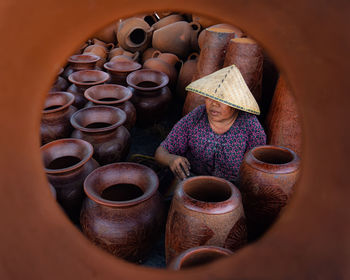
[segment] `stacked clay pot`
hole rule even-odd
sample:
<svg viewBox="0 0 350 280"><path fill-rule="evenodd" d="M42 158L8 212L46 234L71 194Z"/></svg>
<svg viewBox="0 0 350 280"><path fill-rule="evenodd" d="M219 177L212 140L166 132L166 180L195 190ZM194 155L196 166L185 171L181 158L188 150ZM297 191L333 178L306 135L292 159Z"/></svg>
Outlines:
<svg viewBox="0 0 350 280"><path fill-rule="evenodd" d="M159 236L163 223L163 207L158 190L158 178L154 171L145 166L133 163L117 163L104 166L95 170L86 179L84 185L84 190L87 196L82 209L80 221L83 232L93 243L114 255L130 261L138 262L142 261L149 252L155 241Z"/></svg>
<svg viewBox="0 0 350 280"><path fill-rule="evenodd" d="M238 249L246 243L247 239L247 234L245 218L240 192L233 184L226 180L217 177L207 176L197 176L182 181L177 188L174 195L168 217L166 228L166 258L168 262L185 250L196 246L209 245L217 246L229 249L233 251Z"/></svg>
<svg viewBox="0 0 350 280"><path fill-rule="evenodd" d="M55 188L57 200L63 208L67 214L74 222L78 222L83 198L83 183L86 177L95 169L100 165L92 158L93 152L93 147L88 142L77 139L61 139L50 142L40 148L43 160L45 173L51 185Z"/></svg>
<svg viewBox="0 0 350 280"><path fill-rule="evenodd" d="M94 106L92 107L81 109L71 116L71 124L75 129L72 134L72 138L82 139L92 144L94 151L94 158L102 165L116 162L124 160L128 152L130 145L130 133L123 125L126 120L126 115L124 111L115 107L107 106Z"/></svg>
<svg viewBox="0 0 350 280"><path fill-rule="evenodd" d="M110 74L111 78L110 82L116 84L122 85L126 85L126 77L132 72L141 69L142 65L138 63L131 60L126 60L122 61L111 61L104 64L104 68L107 69L108 73Z"/></svg>
<svg viewBox="0 0 350 280"><path fill-rule="evenodd" d="M46 97L44 108L42 112L41 122L40 129L41 141L42 145L47 143L61 138L65 138L69 137L74 128L70 124L70 117L75 113L77 109L72 105L74 102L74 97L71 93L65 92L52 92Z"/></svg>
<svg viewBox="0 0 350 280"><path fill-rule="evenodd" d="M136 121L136 110L134 106L130 101L132 96L132 92L127 88L120 85L109 84L101 85L94 86L86 90L84 94L85 98L91 102L86 104L86 107L90 107L94 105L103 105L116 107L122 110L126 113L126 120L124 126L130 131L133 126L135 125Z"/></svg>
<svg viewBox="0 0 350 280"><path fill-rule="evenodd" d="M255 147L246 153L240 168L239 179L239 185L243 200L244 207L248 223L248 229L252 239L260 235L275 221L283 207L285 207L292 194L300 172L300 160L294 151L280 146L267 145Z"/></svg>
<svg viewBox="0 0 350 280"><path fill-rule="evenodd" d="M69 65L64 71L63 74L64 78L68 79L69 76L73 73L77 71L86 70L92 70L96 69L97 65L97 62L101 60L99 56L92 53L88 53L84 54L77 54L73 55L68 59Z"/></svg>

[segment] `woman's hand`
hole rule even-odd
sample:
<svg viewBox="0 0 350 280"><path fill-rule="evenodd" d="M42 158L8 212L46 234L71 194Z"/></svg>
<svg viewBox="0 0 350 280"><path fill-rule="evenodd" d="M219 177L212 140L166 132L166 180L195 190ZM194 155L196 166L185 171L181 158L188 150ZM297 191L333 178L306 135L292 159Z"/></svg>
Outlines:
<svg viewBox="0 0 350 280"><path fill-rule="evenodd" d="M181 156L173 155L169 161L169 167L174 174L181 179L183 179L187 178L190 174L189 169L190 171L190 164L187 158Z"/></svg>

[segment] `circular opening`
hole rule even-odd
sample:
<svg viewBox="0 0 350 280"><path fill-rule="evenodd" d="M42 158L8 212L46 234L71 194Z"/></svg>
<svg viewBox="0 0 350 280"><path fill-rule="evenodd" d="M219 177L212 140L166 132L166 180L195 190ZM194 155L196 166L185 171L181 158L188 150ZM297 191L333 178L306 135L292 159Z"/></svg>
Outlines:
<svg viewBox="0 0 350 280"><path fill-rule="evenodd" d="M81 161L81 159L75 156L65 156L54 159L50 162L47 167L49 169L63 169L71 167L77 164Z"/></svg>
<svg viewBox="0 0 350 280"><path fill-rule="evenodd" d="M75 72L71 74L70 74L68 78L70 82L75 84L78 85L93 85L102 83L106 82L109 78L109 74L102 71L96 70L84 70L82 71Z"/></svg>
<svg viewBox="0 0 350 280"><path fill-rule="evenodd" d="M99 85L88 88L83 95L90 101L96 104L103 104L107 105L118 104L122 103L128 100L132 97L132 93L128 88L118 85Z"/></svg>
<svg viewBox="0 0 350 280"><path fill-rule="evenodd" d="M135 71L141 68L142 66L142 65L136 62L129 60L125 61L111 61L104 64L104 66L105 68L113 73L114 72L130 72Z"/></svg>
<svg viewBox="0 0 350 280"><path fill-rule="evenodd" d="M230 187L227 183L217 180L210 180L202 178L204 179L199 179L195 181L191 181L187 183L185 181L184 187L184 191L187 195L196 200L204 202L221 202L229 199L232 195L232 191Z"/></svg>
<svg viewBox="0 0 350 280"><path fill-rule="evenodd" d="M141 188L140 189L137 185L133 184L119 183L121 184L116 184L109 187L108 187L102 191L101 197L104 199L111 201L127 201L135 199L143 195L144 193Z"/></svg>
<svg viewBox="0 0 350 280"><path fill-rule="evenodd" d="M144 91L153 91L165 86L168 84L169 80L168 76L162 72L154 70L147 69L143 69L130 73L127 77L127 84L132 87L139 90Z"/></svg>
<svg viewBox="0 0 350 280"><path fill-rule="evenodd" d="M265 147L267 148L258 148L252 152L254 157L258 160L265 163L272 164L286 164L291 162L294 158L293 154L289 151L285 149L276 149Z"/></svg>
<svg viewBox="0 0 350 280"><path fill-rule="evenodd" d="M135 44L136 45L141 45L146 39L146 33L143 29L137 28L131 32L129 37L131 42Z"/></svg>
<svg viewBox="0 0 350 280"><path fill-rule="evenodd" d="M75 63L83 63L81 64L88 63L92 63L96 62L101 59L100 58L99 56L87 54L78 54L80 55L75 55L71 56L68 60L68 62Z"/></svg>
<svg viewBox="0 0 350 280"><path fill-rule="evenodd" d="M145 21L151 26L156 22L154 18L155 17L149 16L145 16L144 18L144 22Z"/></svg>
<svg viewBox="0 0 350 280"><path fill-rule="evenodd" d="M51 92L47 97L45 101L44 108L42 113L45 114L53 113L59 111L60 111L68 107L73 104L74 100L74 96L70 93L66 92Z"/></svg>

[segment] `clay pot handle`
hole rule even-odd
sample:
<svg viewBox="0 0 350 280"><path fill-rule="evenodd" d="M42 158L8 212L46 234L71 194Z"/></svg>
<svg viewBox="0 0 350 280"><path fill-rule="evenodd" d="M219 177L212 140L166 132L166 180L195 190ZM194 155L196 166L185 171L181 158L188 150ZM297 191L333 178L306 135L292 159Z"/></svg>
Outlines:
<svg viewBox="0 0 350 280"><path fill-rule="evenodd" d="M152 57L153 58L157 58L160 54L161 56L161 52L159 50L155 50L152 54L151 58Z"/></svg>
<svg viewBox="0 0 350 280"><path fill-rule="evenodd" d="M132 60L135 61L139 58L139 56L140 52L138 51L134 53L132 57Z"/></svg>
<svg viewBox="0 0 350 280"><path fill-rule="evenodd" d="M113 43L109 43L105 45L106 49L110 50L114 48L114 44Z"/></svg>
<svg viewBox="0 0 350 280"><path fill-rule="evenodd" d="M194 21L190 23L189 24L193 30L193 32L197 33L201 30L201 26L200 23L199 23L195 21ZM194 28L195 27L197 28Z"/></svg>
<svg viewBox="0 0 350 280"><path fill-rule="evenodd" d="M198 58L199 56L200 55L196 52L191 53L188 57L187 60L194 60Z"/></svg>

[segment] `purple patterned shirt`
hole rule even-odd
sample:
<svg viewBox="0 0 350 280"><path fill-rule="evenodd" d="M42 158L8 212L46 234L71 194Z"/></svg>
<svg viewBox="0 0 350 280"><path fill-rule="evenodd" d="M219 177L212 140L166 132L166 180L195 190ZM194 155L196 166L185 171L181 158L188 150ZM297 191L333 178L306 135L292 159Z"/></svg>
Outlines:
<svg viewBox="0 0 350 280"><path fill-rule="evenodd" d="M200 175L208 175L220 177L228 180L232 182L237 182L239 169L244 156L245 152L256 146L266 144L266 135L261 125L255 115L240 111L235 121L229 130L223 134L217 134L211 129L205 107L205 105L201 105L182 118L173 128L165 140L160 145L170 153L186 157L189 161L191 165L191 172Z"/></svg>

